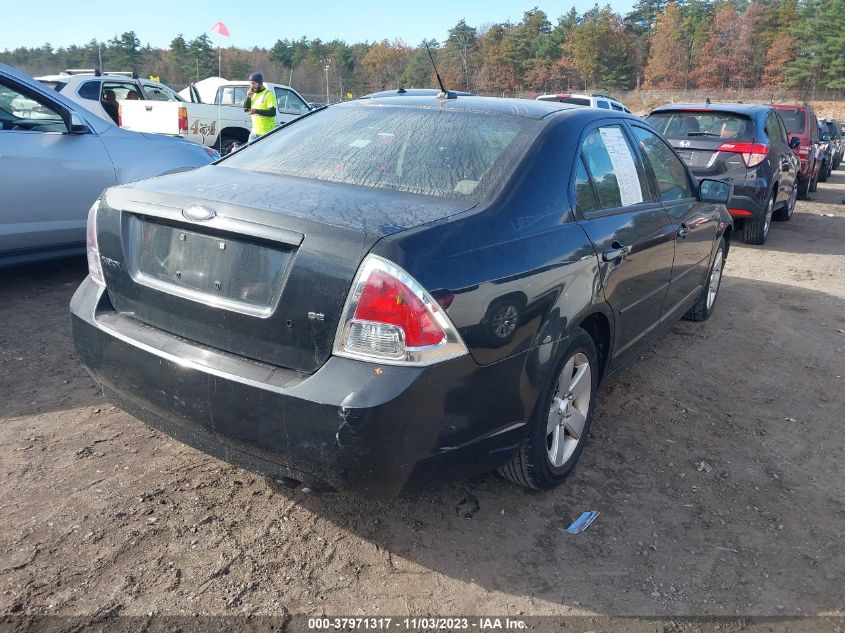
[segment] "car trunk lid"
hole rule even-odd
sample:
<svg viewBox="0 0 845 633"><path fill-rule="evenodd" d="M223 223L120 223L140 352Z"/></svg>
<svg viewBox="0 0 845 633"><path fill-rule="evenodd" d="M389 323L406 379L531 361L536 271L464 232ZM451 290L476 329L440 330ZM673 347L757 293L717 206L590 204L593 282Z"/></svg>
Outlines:
<svg viewBox="0 0 845 633"><path fill-rule="evenodd" d="M346 296L361 260L381 237L466 210L475 203L314 181L215 166L108 190L98 217L98 238L109 297L115 309L149 325L187 339L251 359L307 373L317 370L328 359Z"/></svg>

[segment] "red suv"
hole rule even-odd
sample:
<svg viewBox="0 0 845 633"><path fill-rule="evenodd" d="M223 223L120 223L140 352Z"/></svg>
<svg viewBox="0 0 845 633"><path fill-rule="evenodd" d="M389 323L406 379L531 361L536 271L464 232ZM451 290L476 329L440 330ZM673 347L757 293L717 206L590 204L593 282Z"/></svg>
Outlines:
<svg viewBox="0 0 845 633"><path fill-rule="evenodd" d="M808 192L814 192L817 188L820 167L822 162L819 147L820 141L818 119L812 107L806 104L774 104L774 108L777 110L786 126L789 137L796 136L800 139L800 146L793 150L798 156L800 160L800 167L798 175L798 197L806 200Z"/></svg>

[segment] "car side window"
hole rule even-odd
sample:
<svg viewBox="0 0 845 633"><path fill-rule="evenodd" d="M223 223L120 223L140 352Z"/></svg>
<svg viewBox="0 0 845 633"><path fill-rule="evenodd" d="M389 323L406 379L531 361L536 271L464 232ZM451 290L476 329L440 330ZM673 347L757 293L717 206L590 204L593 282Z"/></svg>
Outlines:
<svg viewBox="0 0 845 633"><path fill-rule="evenodd" d="M142 84L142 88L146 99L160 101L180 101L175 92L166 87L149 84Z"/></svg>
<svg viewBox="0 0 845 633"><path fill-rule="evenodd" d="M612 110L613 109L619 111L623 111L623 108L620 106L614 103L611 103Z"/></svg>
<svg viewBox="0 0 845 633"><path fill-rule="evenodd" d="M591 177L597 194L600 208L605 209L617 208L637 204L644 200L643 192L647 190L644 185L644 176L638 167L636 155L630 146L621 126L615 125L601 127L588 132L581 146L581 151L588 173Z"/></svg>
<svg viewBox="0 0 845 633"><path fill-rule="evenodd" d="M67 132L67 127L61 115L49 101L33 94L26 94L19 91L13 84L0 81L0 132L45 132L62 133Z"/></svg>
<svg viewBox="0 0 845 633"><path fill-rule="evenodd" d="M598 108L605 109L610 109L610 107L606 101L602 100L597 100L596 105Z"/></svg>
<svg viewBox="0 0 845 633"><path fill-rule="evenodd" d="M589 212L599 210L599 205L593 185L588 174L582 157L579 157L577 163L575 185L576 208L581 212Z"/></svg>
<svg viewBox="0 0 845 633"><path fill-rule="evenodd" d="M765 130L767 136L770 140L783 143L785 140L784 132L777 119L777 116L773 110L768 112L766 119Z"/></svg>
<svg viewBox="0 0 845 633"><path fill-rule="evenodd" d="M247 86L231 86L221 88L221 101L222 105L233 105L242 107L245 101L248 88Z"/></svg>
<svg viewBox="0 0 845 633"><path fill-rule="evenodd" d="M659 189L661 202L686 199L694 197L693 190L688 178L686 169L680 160L663 140L653 133L638 126L632 126L636 137L655 176Z"/></svg>
<svg viewBox="0 0 845 633"><path fill-rule="evenodd" d="M276 87L275 92L277 103L277 111L281 113L296 114L303 114L309 110L305 102L289 89L280 88Z"/></svg>
<svg viewBox="0 0 845 633"><path fill-rule="evenodd" d="M127 82L104 82L103 87L103 95L109 90L113 91L116 99L118 100L127 99L130 92L137 92L137 88L135 84Z"/></svg>
<svg viewBox="0 0 845 633"><path fill-rule="evenodd" d="M98 101L100 98L100 93L101 81L87 81L80 86L77 93L81 98L91 100Z"/></svg>

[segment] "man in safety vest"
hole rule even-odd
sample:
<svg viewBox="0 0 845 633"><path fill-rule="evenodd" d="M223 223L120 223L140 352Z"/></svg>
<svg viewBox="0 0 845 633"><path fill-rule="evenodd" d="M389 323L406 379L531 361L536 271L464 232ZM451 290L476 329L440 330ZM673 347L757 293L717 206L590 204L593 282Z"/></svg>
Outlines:
<svg viewBox="0 0 845 633"><path fill-rule="evenodd" d="M274 93L263 86L263 76L256 71L249 75L250 87L244 105L244 110L252 116L252 132L249 138L250 142L275 128L276 124L276 115L277 101Z"/></svg>

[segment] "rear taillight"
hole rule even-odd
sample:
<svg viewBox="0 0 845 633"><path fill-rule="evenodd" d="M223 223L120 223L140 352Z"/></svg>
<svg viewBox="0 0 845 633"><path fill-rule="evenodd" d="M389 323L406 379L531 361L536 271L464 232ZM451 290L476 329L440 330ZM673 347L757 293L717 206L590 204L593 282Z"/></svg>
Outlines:
<svg viewBox="0 0 845 633"><path fill-rule="evenodd" d="M94 282L105 287L105 283L98 249L97 230L97 213L100 202L98 199L92 206L89 211L87 220L86 237L87 255L89 275Z"/></svg>
<svg viewBox="0 0 845 633"><path fill-rule="evenodd" d="M458 333L442 307L402 268L381 257L370 255L364 261L357 274L345 306L334 344L334 354L357 359L392 364L424 366L467 354L467 350Z"/></svg>
<svg viewBox="0 0 845 633"><path fill-rule="evenodd" d="M188 133L188 118L187 111L186 107L179 107L178 112L178 119L179 133Z"/></svg>
<svg viewBox="0 0 845 633"><path fill-rule="evenodd" d="M800 158L807 159L809 155L809 148L805 147L801 147L796 151Z"/></svg>
<svg viewBox="0 0 845 633"><path fill-rule="evenodd" d="M743 161L747 167L754 167L760 164L767 159L769 148L766 144L752 143L736 143L728 142L721 144L716 151L735 153L741 154Z"/></svg>

